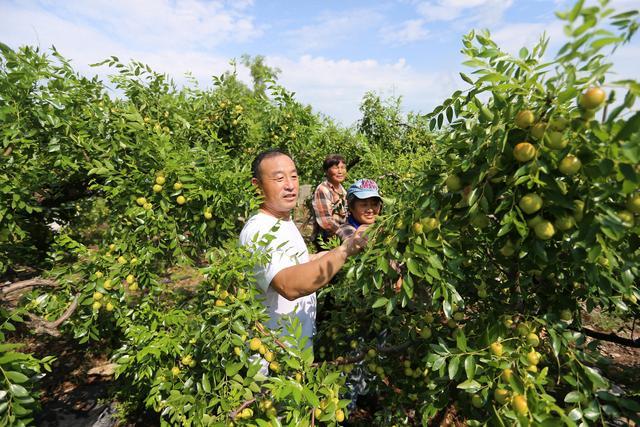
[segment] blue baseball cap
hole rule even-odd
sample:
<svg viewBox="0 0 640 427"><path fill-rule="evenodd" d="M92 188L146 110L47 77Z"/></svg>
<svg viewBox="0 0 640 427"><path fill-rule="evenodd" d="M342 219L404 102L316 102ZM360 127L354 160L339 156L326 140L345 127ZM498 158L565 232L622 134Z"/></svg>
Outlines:
<svg viewBox="0 0 640 427"><path fill-rule="evenodd" d="M355 182L351 185L347 191L347 199L350 200L354 197L361 199L366 199L376 197L381 199L376 182L370 179L360 179Z"/></svg>

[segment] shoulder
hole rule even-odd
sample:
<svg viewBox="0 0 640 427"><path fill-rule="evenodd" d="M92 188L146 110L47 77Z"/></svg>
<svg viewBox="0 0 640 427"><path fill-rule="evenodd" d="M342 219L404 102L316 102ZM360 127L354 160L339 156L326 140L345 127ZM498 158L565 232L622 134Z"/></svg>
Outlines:
<svg viewBox="0 0 640 427"><path fill-rule="evenodd" d="M246 245L258 239L263 235L271 231L278 221L276 218L261 213L257 213L248 219L240 233L240 242L242 245Z"/></svg>
<svg viewBox="0 0 640 427"><path fill-rule="evenodd" d="M328 185L328 182L325 180L317 186L314 192L315 195L321 194L330 193L330 189Z"/></svg>

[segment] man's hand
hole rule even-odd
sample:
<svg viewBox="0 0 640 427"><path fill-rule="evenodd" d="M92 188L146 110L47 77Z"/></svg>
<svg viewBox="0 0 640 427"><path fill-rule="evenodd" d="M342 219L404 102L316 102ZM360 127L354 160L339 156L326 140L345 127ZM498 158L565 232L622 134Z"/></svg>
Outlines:
<svg viewBox="0 0 640 427"><path fill-rule="evenodd" d="M354 235L344 241L340 247L345 252L347 257L354 255L362 251L366 247L368 240L366 237L362 236L361 232L356 232Z"/></svg>

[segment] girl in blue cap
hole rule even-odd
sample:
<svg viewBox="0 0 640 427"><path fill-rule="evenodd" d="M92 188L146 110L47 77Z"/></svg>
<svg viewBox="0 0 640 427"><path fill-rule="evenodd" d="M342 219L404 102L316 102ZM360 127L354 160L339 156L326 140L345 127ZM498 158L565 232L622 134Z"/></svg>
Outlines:
<svg viewBox="0 0 640 427"><path fill-rule="evenodd" d="M374 223L376 218L380 213L382 206L382 200L376 182L370 179L360 179L350 186L347 192L348 214L346 222L339 227L336 234L341 240L345 240L355 234L358 229L363 230L370 225Z"/></svg>

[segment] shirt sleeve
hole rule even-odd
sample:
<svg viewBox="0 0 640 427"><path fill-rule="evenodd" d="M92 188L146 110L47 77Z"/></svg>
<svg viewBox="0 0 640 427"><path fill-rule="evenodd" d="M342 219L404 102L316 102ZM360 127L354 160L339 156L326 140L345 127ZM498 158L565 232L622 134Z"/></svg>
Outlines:
<svg viewBox="0 0 640 427"><path fill-rule="evenodd" d="M340 225L336 232L336 235L341 239L339 240L343 241L351 237L355 234L356 230L353 226L347 223L343 223L345 224Z"/></svg>
<svg viewBox="0 0 640 427"><path fill-rule="evenodd" d="M276 274L286 268L300 263L299 254L295 253L291 246L287 244L283 244L282 240L278 238L280 225L277 223L269 229L269 225L263 224L254 224L242 232L241 239L241 244L246 247L253 255L257 254L261 257L256 264L253 271L257 286L263 291L266 292Z"/></svg>
<svg viewBox="0 0 640 427"><path fill-rule="evenodd" d="M315 191L312 203L316 221L320 227L330 233L335 234L340 224L333 218L333 204L331 192L330 190L321 185Z"/></svg>

